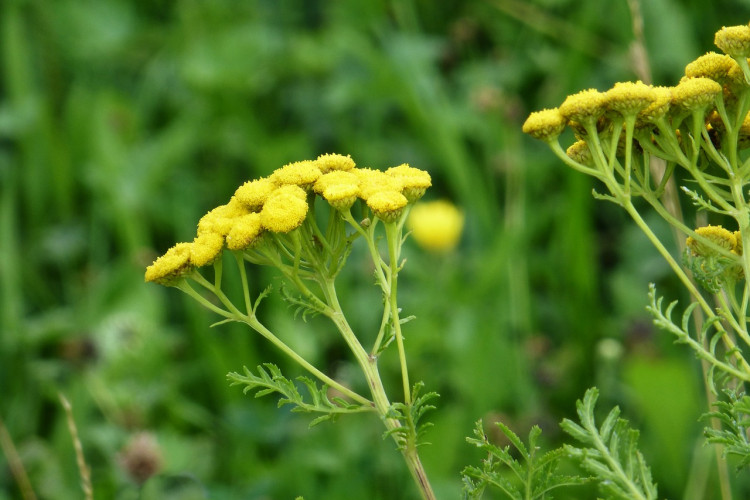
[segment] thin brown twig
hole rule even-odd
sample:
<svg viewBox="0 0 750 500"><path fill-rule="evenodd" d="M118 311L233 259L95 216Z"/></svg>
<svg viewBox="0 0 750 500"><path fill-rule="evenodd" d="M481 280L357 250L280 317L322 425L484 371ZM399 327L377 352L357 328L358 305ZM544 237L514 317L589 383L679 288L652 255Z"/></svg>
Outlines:
<svg viewBox="0 0 750 500"><path fill-rule="evenodd" d="M36 500L37 498L34 492L22 461L16 449L12 439L1 417L0 418L0 445L7 460L10 469L19 487L19 489L24 500Z"/></svg>
<svg viewBox="0 0 750 500"><path fill-rule="evenodd" d="M71 403L60 393L58 393L60 401L66 413L67 425L73 441L78 466L81 479L81 484L86 500L93 500L93 490L91 482L90 470L85 461L82 445L80 441L76 425L73 417Z"/></svg>

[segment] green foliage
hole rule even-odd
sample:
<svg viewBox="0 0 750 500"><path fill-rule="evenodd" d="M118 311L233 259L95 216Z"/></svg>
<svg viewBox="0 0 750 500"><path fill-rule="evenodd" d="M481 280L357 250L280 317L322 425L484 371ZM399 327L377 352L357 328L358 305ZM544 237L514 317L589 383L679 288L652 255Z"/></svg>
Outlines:
<svg viewBox="0 0 750 500"><path fill-rule="evenodd" d="M650 470L638 448L639 431L630 428L627 420L619 418L620 412L618 406L612 409L598 428L596 424L594 409L599 393L598 389L592 387L585 394L583 399L576 402L580 425L568 419L564 419L560 425L565 432L585 446L581 447L565 445L565 452L591 474L598 484L601 491L608 498L626 500L644 499L653 500L657 498L657 488L652 479Z"/></svg>
<svg viewBox="0 0 750 500"><path fill-rule="evenodd" d="M538 441L542 431L537 425L533 426L529 433L527 447L513 431L501 422L496 422L497 426L521 456L521 461L515 459L508 446L502 448L490 442L484 431L482 419L475 424L474 437L467 437L466 441L487 453L487 458L482 460L481 467L469 466L462 471L465 499L480 499L487 487L497 488L505 497L514 500L552 499L551 492L558 488L583 484L589 479L578 476L561 474L557 472L560 462L565 456L565 450L560 448L541 454Z"/></svg>
<svg viewBox="0 0 750 500"><path fill-rule="evenodd" d="M271 363L265 363L257 367L258 376L244 366L244 375L232 372L227 375L232 385L244 385L243 392L246 393L254 391L256 399L276 392L282 396L278 402L278 408L288 404L294 405L293 412L314 413L324 413L317 417L310 423L310 428L326 420L334 421L341 415L369 411L373 411L372 407L352 403L338 396L329 399L328 392L329 388L325 385L319 387L314 381L307 377L301 376L296 379L306 387L311 400L305 401L294 382L284 377L278 367Z"/></svg>
<svg viewBox="0 0 750 500"><path fill-rule="evenodd" d="M737 468L742 469L750 464L750 442L748 438L748 427L750 427L750 397L741 392L725 389L723 392L729 400L715 402L714 406L717 410L704 414L701 419L707 421L711 419L717 419L720 423L720 428L706 427L704 433L709 443L721 445L723 455L738 459Z"/></svg>
<svg viewBox="0 0 750 500"><path fill-rule="evenodd" d="M400 450L414 450L421 445L430 444L421 440L423 436L429 428L433 426L432 422L419 423L425 413L436 408L427 402L440 396L435 391L420 395L424 385L421 381L413 385L411 394L413 401L409 404L398 402L391 405L385 417L397 420L401 425L385 431L384 437L390 436L394 438Z"/></svg>

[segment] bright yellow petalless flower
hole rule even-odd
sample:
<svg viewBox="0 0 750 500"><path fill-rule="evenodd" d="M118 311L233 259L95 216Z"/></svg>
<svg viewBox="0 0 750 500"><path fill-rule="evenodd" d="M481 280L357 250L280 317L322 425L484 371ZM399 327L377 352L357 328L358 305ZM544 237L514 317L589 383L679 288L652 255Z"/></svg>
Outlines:
<svg viewBox="0 0 750 500"><path fill-rule="evenodd" d="M272 193L264 205L260 213L260 218L262 226L269 231L277 233L287 233L299 227L304 221L309 208L304 190L297 186L289 185L278 189Z"/></svg>
<svg viewBox="0 0 750 500"><path fill-rule="evenodd" d="M677 106L692 111L705 108L713 103L716 96L722 94L722 88L720 84L708 78L701 77L699 78L683 78L677 86L672 89L672 105Z"/></svg>
<svg viewBox="0 0 750 500"><path fill-rule="evenodd" d="M566 120L578 122L584 124L596 121L605 112L605 95L594 89L587 89L567 97L564 102L560 105L559 110L562 115Z"/></svg>
<svg viewBox="0 0 750 500"><path fill-rule="evenodd" d="M415 241L424 249L433 252L446 252L455 248L462 234L464 223L464 214L454 205L448 201L438 200L439 201L422 202L415 204L410 213L408 221L408 226Z"/></svg>
<svg viewBox="0 0 750 500"><path fill-rule="evenodd" d="M145 273L145 280L148 282L153 282L167 286L175 284L187 271L191 269L190 263L191 247L191 243L178 243L167 251L164 255L156 259L152 265L148 266Z"/></svg>
<svg viewBox="0 0 750 500"><path fill-rule="evenodd" d="M210 211L199 220L197 233L199 235L208 232L216 233L222 236L226 236L230 230L232 225L232 219L248 213L248 209L233 196L228 204L217 207Z"/></svg>
<svg viewBox="0 0 750 500"><path fill-rule="evenodd" d="M277 184L267 178L262 178L249 181L240 186L235 192L234 197L241 203L251 211L256 212L260 210L270 194L277 188Z"/></svg>
<svg viewBox="0 0 750 500"><path fill-rule="evenodd" d="M735 234L731 232L719 225L717 226L710 225L698 228L694 231L699 235L707 239L716 245L730 251L737 249L737 240ZM688 236L686 243L687 247L694 256L714 256L719 255L717 251L702 243L698 240Z"/></svg>
<svg viewBox="0 0 750 500"><path fill-rule="evenodd" d="M652 88L653 101L637 115L636 126L638 127L653 123L667 114L669 110L672 100L672 91L670 87L657 86Z"/></svg>
<svg viewBox="0 0 750 500"><path fill-rule="evenodd" d="M617 82L611 89L604 93L606 108L623 116L632 116L642 111L652 104L657 98L657 94L652 87L641 82Z"/></svg>
<svg viewBox="0 0 750 500"><path fill-rule="evenodd" d="M227 247L231 250L242 250L252 246L257 242L259 237L263 233L263 228L261 222L261 215L258 213L250 213L237 218L233 220L233 225L226 238Z"/></svg>
<svg viewBox="0 0 750 500"><path fill-rule="evenodd" d="M402 185L402 193L411 204L423 196L427 188L431 187L431 178L428 172L412 167L407 164L401 164L401 165L387 169L385 173L390 176L399 179Z"/></svg>
<svg viewBox="0 0 750 500"><path fill-rule="evenodd" d="M566 152L567 156L578 163L587 166L591 166L593 163L593 159L587 143L583 140L577 141L568 148Z"/></svg>
<svg viewBox="0 0 750 500"><path fill-rule="evenodd" d="M565 128L567 121L560 112L558 108L555 108L532 112L525 121L522 127L523 132L530 135L535 138L540 140L547 141L553 140L559 136Z"/></svg>
<svg viewBox="0 0 750 500"><path fill-rule="evenodd" d="M356 167L355 163L349 155L345 156L338 154L325 154L318 156L316 163L321 172L325 174L325 173L333 171L349 171Z"/></svg>
<svg viewBox="0 0 750 500"><path fill-rule="evenodd" d="M321 171L315 161L307 160L295 162L286 165L274 171L270 176L270 180L278 185L296 185L306 189L312 186L321 175Z"/></svg>
<svg viewBox="0 0 750 500"><path fill-rule="evenodd" d="M403 209L408 203L406 197L397 190L382 190L373 194L366 200L368 206L376 216L385 222L394 222L401 216Z"/></svg>
<svg viewBox="0 0 750 500"><path fill-rule="evenodd" d="M746 25L738 25L740 26L723 27L716 32L714 41L716 46L724 52L732 57L737 58L750 57L750 26Z"/></svg>
<svg viewBox="0 0 750 500"><path fill-rule="evenodd" d="M316 182L314 186L314 191L319 194L322 194L326 188L335 185L353 185L358 188L359 184L359 180L358 176L351 172L341 171L330 171L330 172L323 174Z"/></svg>
<svg viewBox="0 0 750 500"><path fill-rule="evenodd" d="M381 191L401 191L403 186L401 180L395 177L390 176L381 171L367 168L358 168L351 171L358 177L360 190L360 197L366 201L374 194Z"/></svg>
<svg viewBox="0 0 750 500"><path fill-rule="evenodd" d="M192 242L190 250L190 262L197 267L202 267L215 261L221 254L224 244L224 239L220 234L212 232L206 232L197 236Z"/></svg>
<svg viewBox="0 0 750 500"><path fill-rule="evenodd" d="M739 67L736 61L730 56L726 54L719 54L715 52L709 52L694 60L685 67L685 76L689 78L695 78L702 77L709 78L721 84L726 83L730 77Z"/></svg>

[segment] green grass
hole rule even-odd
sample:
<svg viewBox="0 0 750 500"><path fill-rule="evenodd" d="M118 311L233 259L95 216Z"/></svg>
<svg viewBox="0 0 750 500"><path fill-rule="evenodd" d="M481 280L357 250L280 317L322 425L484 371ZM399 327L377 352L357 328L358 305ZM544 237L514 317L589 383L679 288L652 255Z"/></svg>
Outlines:
<svg viewBox="0 0 750 500"><path fill-rule="evenodd" d="M559 104L568 93L637 78L627 57L632 34L627 3L571 0L434 2L166 2L9 0L0 9L0 413L39 498L82 498L72 442L57 395L61 391L71 401L97 498L138 498L137 486L123 472L118 455L134 432L151 431L162 447L163 471L145 485L141 498L411 498L412 485L391 442L382 440L377 421L357 416L307 430L308 419L229 387L224 374L268 360L285 367L286 360L246 329L231 324L209 329L215 318L173 291L143 283L143 268L174 242L192 238L196 221L207 210L225 201L239 184L293 161L332 151L351 155L360 165L381 168L408 162L433 174L430 198L448 197L467 212L467 228L457 252L440 258L409 245L400 298L406 313L419 318L404 327L413 377L441 394L423 457L439 498L459 497L461 468L480 459L465 441L477 419L499 417L521 436L536 422L553 445L563 438L556 423L575 414L574 403L593 382L602 387L602 407L617 403L642 432L643 451L652 466L661 497L678 498L696 470L706 473L706 499L715 494L714 469L701 447L700 423L682 413L667 430L658 403L668 394L672 407L705 412L699 370L690 354L650 326L645 310L648 281L676 291L666 266L619 212L591 198L591 181L561 167L545 147L521 136L520 126L529 111ZM643 1L646 43L655 84L676 83L686 63L708 50L718 27L747 22L750 10L742 1ZM347 381L353 365L318 322L291 322L289 308L278 299L263 305L264 320L286 332L314 362ZM380 301L356 252L338 292L355 323L371 320L370 303ZM4 455L0 459L0 499L22 498ZM596 348L607 336L623 342L624 358L606 363ZM251 279L256 294L274 277L256 270ZM746 476L734 476L737 499L749 492Z"/></svg>

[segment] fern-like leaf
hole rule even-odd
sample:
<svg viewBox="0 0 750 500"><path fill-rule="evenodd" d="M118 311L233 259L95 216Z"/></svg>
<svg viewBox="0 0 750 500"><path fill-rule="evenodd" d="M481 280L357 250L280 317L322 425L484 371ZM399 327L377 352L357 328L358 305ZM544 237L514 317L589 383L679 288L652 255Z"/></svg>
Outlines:
<svg viewBox="0 0 750 500"><path fill-rule="evenodd" d="M747 430L750 425L750 397L741 392L737 392L730 390L723 390L728 400L714 403L715 411L707 413L701 416L702 421L714 418L719 419L721 426L719 430L707 426L703 431L709 443L723 445L723 456L733 456L739 460L737 466L738 470L750 465L750 442L747 435Z"/></svg>
<svg viewBox="0 0 750 500"><path fill-rule="evenodd" d="M430 422L420 424L421 419L427 411L435 409L434 405L427 403L431 400L440 396L436 393L430 392L420 396L420 393L424 386L423 382L417 382L412 389L412 403L409 405L402 403L396 403L392 404L385 417L397 420L400 425L385 432L383 437L392 436L401 450L412 450L423 444L430 444L422 441L422 438L427 429L434 424Z"/></svg>

